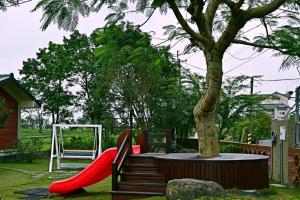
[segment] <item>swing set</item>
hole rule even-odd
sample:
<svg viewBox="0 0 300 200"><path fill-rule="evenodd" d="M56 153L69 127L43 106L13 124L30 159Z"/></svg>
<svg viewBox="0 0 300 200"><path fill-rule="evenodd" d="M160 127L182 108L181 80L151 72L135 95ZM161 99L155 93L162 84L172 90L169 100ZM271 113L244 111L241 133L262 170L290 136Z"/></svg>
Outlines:
<svg viewBox="0 0 300 200"><path fill-rule="evenodd" d="M52 135L51 155L50 159L49 168L49 172L53 172L53 161L56 157L57 169L66 168L82 168L86 167L89 163L63 163L61 159L84 159L95 160L102 152L101 144L102 134L102 125L95 125L87 124L89 125L77 124L53 124ZM73 128L74 128L93 129L93 144L92 149L87 150L71 149L64 149L64 143L63 130ZM59 131L57 134L57 129Z"/></svg>

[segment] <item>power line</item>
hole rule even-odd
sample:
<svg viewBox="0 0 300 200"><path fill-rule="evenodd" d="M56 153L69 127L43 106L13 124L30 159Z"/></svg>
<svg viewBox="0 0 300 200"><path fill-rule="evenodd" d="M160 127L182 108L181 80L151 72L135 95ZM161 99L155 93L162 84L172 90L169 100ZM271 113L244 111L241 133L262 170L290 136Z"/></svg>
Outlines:
<svg viewBox="0 0 300 200"><path fill-rule="evenodd" d="M239 55L249 49L249 46L245 46L243 47L237 50L239 51L236 53L235 54L236 56ZM223 63L225 63L231 60L233 57L231 56L230 58L225 60ZM228 52L229 52L229 49L227 49L226 52L227 53L230 55Z"/></svg>
<svg viewBox="0 0 300 200"><path fill-rule="evenodd" d="M251 57L255 55L255 52L251 54L251 55L246 58L239 58L233 55L228 51L225 53L228 53L231 57L236 59L239 60L247 60L253 58Z"/></svg>
<svg viewBox="0 0 300 200"><path fill-rule="evenodd" d="M205 69L198 67L194 65L190 64L185 61L186 62L182 61L184 63L187 65L188 65L194 68L199 69L203 71L207 71Z"/></svg>
<svg viewBox="0 0 300 200"><path fill-rule="evenodd" d="M272 79L268 80L260 79L255 81L258 81L270 82L273 81L287 81L296 80L300 80L300 78L289 78L285 79Z"/></svg>
<svg viewBox="0 0 300 200"><path fill-rule="evenodd" d="M262 53L255 55L257 56L254 56L248 60L243 62L235 67L234 67L231 69L225 72L224 74L226 74L240 67L254 59L263 54L270 49L265 49L267 50L260 52Z"/></svg>

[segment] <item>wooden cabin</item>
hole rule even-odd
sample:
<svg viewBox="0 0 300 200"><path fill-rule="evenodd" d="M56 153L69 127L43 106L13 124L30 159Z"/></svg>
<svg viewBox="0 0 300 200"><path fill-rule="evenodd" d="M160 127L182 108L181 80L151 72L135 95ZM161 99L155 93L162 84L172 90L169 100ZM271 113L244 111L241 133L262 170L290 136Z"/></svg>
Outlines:
<svg viewBox="0 0 300 200"><path fill-rule="evenodd" d="M0 113L4 113L8 112L10 113L8 117L0 129L0 150L4 150L13 148L15 144L20 133L21 109L30 108L35 108L39 107L39 104L35 98L15 79L13 73L9 74L0 74L0 99L4 101L5 105L4 109L1 110Z"/></svg>

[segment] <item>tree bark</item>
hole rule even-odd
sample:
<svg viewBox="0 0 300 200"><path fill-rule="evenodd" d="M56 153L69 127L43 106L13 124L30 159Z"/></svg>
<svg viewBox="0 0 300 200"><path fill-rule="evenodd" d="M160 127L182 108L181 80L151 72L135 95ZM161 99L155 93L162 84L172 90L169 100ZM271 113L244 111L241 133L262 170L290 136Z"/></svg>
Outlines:
<svg viewBox="0 0 300 200"><path fill-rule="evenodd" d="M223 54L217 51L213 50L211 52L205 53L207 68L206 81L204 94L197 104L194 108L194 117L198 136L199 148L199 155L202 157L214 157L219 155L218 129L215 122L215 112L217 101L220 95L221 88L222 82L222 60Z"/></svg>

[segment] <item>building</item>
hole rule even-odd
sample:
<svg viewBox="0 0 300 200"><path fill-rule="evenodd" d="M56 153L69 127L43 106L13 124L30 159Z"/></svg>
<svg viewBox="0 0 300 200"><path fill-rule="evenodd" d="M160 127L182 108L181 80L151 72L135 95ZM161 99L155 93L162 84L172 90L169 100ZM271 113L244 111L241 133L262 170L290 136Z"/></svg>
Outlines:
<svg viewBox="0 0 300 200"><path fill-rule="evenodd" d="M34 108L39 107L39 103L19 82L15 79L13 74L9 74L1 75L0 73L0 99L4 101L5 105L4 109L1 110L0 113L4 113L8 112L10 113L8 117L0 129L0 150L9 149L13 147L17 140L20 133L20 127L21 109L26 108Z"/></svg>
<svg viewBox="0 0 300 200"><path fill-rule="evenodd" d="M286 94L282 94L278 92L274 92L273 94L262 94L265 100L261 102L265 110L268 112L272 119L279 120L283 120L290 108L289 104L288 103L289 100L291 95L291 92L290 92Z"/></svg>

